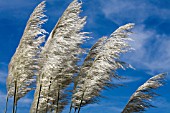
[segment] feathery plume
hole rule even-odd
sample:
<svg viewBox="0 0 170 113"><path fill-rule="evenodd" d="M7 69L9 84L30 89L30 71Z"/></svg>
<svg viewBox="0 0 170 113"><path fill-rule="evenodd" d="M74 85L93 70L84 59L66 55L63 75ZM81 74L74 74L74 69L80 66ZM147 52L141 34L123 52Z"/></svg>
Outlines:
<svg viewBox="0 0 170 113"><path fill-rule="evenodd" d="M38 108L38 112L44 112L48 111L51 107L52 106L56 106L54 109L59 110L59 106L57 106L56 107L61 100L60 99L64 93L63 90L71 83L73 75L78 71L77 61L79 60L79 56L83 51L83 50L80 46L84 41L84 40L89 37L85 36L86 32L81 32L81 31L84 26L86 22L86 17L82 18L79 15L81 11L81 4L77 0L73 0L73 1L67 8L61 17L52 31L48 39L42 52L43 60L43 65L40 76L38 81L40 81L41 82L37 83L37 87L34 97L34 101L32 104L31 113L34 113L36 109L36 105L39 97ZM40 97L38 95L40 88L38 88L41 84L42 85Z"/></svg>
<svg viewBox="0 0 170 113"><path fill-rule="evenodd" d="M41 47L40 46L44 41L45 35L47 32L43 29L42 28L42 24L44 24L47 20L45 14L44 16L44 12L45 2L43 1L35 8L28 21L22 37L19 44L18 48L17 48L15 53L12 58L9 65L9 72L7 80L7 86L8 96L10 97L14 96L15 88L16 87L16 101L26 95L29 91L33 89L33 83L35 83L35 79L34 79L37 71L39 68L38 62L39 58L39 55L41 51ZM15 81L17 85L18 86L15 86Z"/></svg>
<svg viewBox="0 0 170 113"><path fill-rule="evenodd" d="M82 67L81 65L80 73L79 71L78 76L75 77L74 84L74 88L76 88L78 81L82 78L86 76L88 70L89 70L93 63L95 58L99 52L103 45L107 39L107 37L103 37L99 39L98 40L92 47L86 57L84 61Z"/></svg>
<svg viewBox="0 0 170 113"><path fill-rule="evenodd" d="M120 58L120 54L128 51L132 49L131 48L127 41L132 39L127 36L132 32L130 31L133 27L135 25L130 23L120 27L114 32L111 35L104 43L102 47L103 48L99 48L99 51L95 57L93 62L89 69L88 69L87 73L84 78L80 79L77 85L76 90L73 95L72 102L75 109L79 108L78 112L80 111L80 107L89 103L93 103L97 101L96 98L101 95L99 94L102 89L106 86L110 86L109 82L111 81L112 77L117 77L116 76L114 72L117 70L117 69L126 67L127 65L121 64L123 63L119 60ZM112 75L114 76L111 77L111 74Z"/></svg>
<svg viewBox="0 0 170 113"><path fill-rule="evenodd" d="M80 71L76 77L74 79L74 84L73 93L75 93L75 90L79 81L80 80L84 78L84 76L85 78L88 71L92 65L95 58L99 52L99 51L102 47L107 38L108 37L103 37L99 39L98 40L94 45L93 45L85 59L82 66L81 67ZM72 101L70 107L70 111L69 113L71 112L72 108Z"/></svg>
<svg viewBox="0 0 170 113"><path fill-rule="evenodd" d="M158 88L164 84L164 79L166 74L164 72L163 74L159 74L153 77L148 80L135 91L135 92L131 97L129 101L123 110L122 113L133 113L140 112L140 113L144 112L146 108L155 107L148 101L151 101L152 98L158 95L159 94L156 94L153 90L157 89Z"/></svg>

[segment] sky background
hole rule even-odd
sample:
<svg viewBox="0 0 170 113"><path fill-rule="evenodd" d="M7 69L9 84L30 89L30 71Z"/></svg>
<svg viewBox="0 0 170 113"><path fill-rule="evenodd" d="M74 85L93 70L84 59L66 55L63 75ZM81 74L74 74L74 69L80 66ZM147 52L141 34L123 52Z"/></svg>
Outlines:
<svg viewBox="0 0 170 113"><path fill-rule="evenodd" d="M128 100L135 90L141 85L149 78L154 75L164 72L170 72L170 4L170 0L83 0L83 11L82 16L87 15L87 23L83 31L93 32L91 34L92 39L86 42L83 47L90 48L95 42L99 38L103 36L108 36L118 27L127 23L132 22L136 24L134 29L134 33L131 37L135 40L131 44L135 50L122 56L121 59L132 65L136 70L129 69L125 71L119 69L118 73L123 76L127 77L127 79L119 82L124 83L125 87L121 87L116 89L110 89L106 91L102 91L102 94L107 97L103 99L102 98L99 104L89 105L83 108L81 113L120 113L123 108L126 104ZM6 87L6 80L8 69L8 64L15 51L21 37L27 21L34 8L42 1L40 0L0 0L0 113L2 113L4 109L5 105ZM65 9L72 0L47 0L46 14L49 20L43 27L49 32L53 29L58 19L62 14ZM146 113L170 113L170 76L168 75L166 80L166 84L160 88L156 92L161 95L155 99L151 102L158 108L152 108L146 111ZM29 113L29 109L31 104L34 92L30 92L28 95L19 101L18 108L18 113ZM9 113L11 113L12 101L10 99L9 108ZM68 108L67 106L63 113L68 113Z"/></svg>

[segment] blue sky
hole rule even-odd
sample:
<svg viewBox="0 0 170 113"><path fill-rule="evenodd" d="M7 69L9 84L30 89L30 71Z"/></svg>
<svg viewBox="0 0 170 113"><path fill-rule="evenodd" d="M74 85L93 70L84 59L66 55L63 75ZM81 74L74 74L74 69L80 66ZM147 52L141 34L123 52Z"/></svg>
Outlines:
<svg viewBox="0 0 170 113"><path fill-rule="evenodd" d="M84 47L91 47L95 42L99 38L103 36L109 36L118 26L123 25L127 23L132 22L136 24L134 31L134 35L132 35L134 42L131 42L132 46L136 50L122 56L122 60L126 61L136 68L136 70L128 70L124 71L120 70L119 74L128 78L121 82L125 84L125 87L121 87L116 89L111 89L107 91L102 91L102 94L106 96L106 99L101 99L101 102L98 104L89 105L83 108L82 113L96 113L94 112L103 113L120 113L120 112L126 104L128 100L135 90L147 80L147 79L156 74L164 72L170 72L170 0L83 0L83 11L82 16L87 15L87 23L84 29L85 31L92 32L90 36L93 38L85 43ZM8 64L12 56L13 55L21 37L27 21L30 15L37 4L41 2L41 0L0 0L0 112L3 112L5 102L6 86L6 81ZM50 32L65 9L72 0L47 0L46 14L49 19L47 23L44 26L47 31ZM159 108L152 108L146 111L146 113L169 113L170 109L170 77L168 74L165 86L164 86L156 91L162 96L156 97L152 103ZM30 92L26 97L20 100L18 108L18 113L28 113L31 103L33 95L33 92ZM9 107L13 106L10 99L10 101ZM64 113L67 113L68 109L67 107Z"/></svg>

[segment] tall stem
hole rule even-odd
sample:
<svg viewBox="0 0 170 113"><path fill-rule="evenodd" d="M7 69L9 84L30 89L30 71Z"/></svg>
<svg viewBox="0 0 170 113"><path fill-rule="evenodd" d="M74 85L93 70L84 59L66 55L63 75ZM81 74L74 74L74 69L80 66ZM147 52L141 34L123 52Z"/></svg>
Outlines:
<svg viewBox="0 0 170 113"><path fill-rule="evenodd" d="M80 113L81 106L83 101L83 96L84 98L85 90L82 95L80 104L78 108L78 113Z"/></svg>
<svg viewBox="0 0 170 113"><path fill-rule="evenodd" d="M48 106L49 98L49 94L51 86L51 79L53 78L50 78L50 84L48 88L48 94L47 99L46 112L48 112Z"/></svg>
<svg viewBox="0 0 170 113"><path fill-rule="evenodd" d="M42 84L40 84L39 94L38 95L38 99L36 107L36 113L38 112L38 108L40 97L42 86Z"/></svg>
<svg viewBox="0 0 170 113"><path fill-rule="evenodd" d="M15 81L15 88L14 93L13 106L13 113L15 113L15 109L16 99L16 95L17 85L17 81L15 79L14 83Z"/></svg>
<svg viewBox="0 0 170 113"><path fill-rule="evenodd" d="M53 107L50 107L50 113L52 113L53 109ZM54 105L54 102L51 104Z"/></svg>
<svg viewBox="0 0 170 113"><path fill-rule="evenodd" d="M8 102L8 97L9 99L8 94L7 92L6 100L6 104L4 112L5 113L7 112Z"/></svg>
<svg viewBox="0 0 170 113"><path fill-rule="evenodd" d="M15 112L16 113L17 113L17 107L18 105L16 100Z"/></svg>
<svg viewBox="0 0 170 113"><path fill-rule="evenodd" d="M60 92L60 84L58 89L58 93L57 97L58 95L57 100L57 106L56 113L58 113L59 108L59 104Z"/></svg>
<svg viewBox="0 0 170 113"><path fill-rule="evenodd" d="M76 113L77 109L78 108L75 108L74 113Z"/></svg>
<svg viewBox="0 0 170 113"><path fill-rule="evenodd" d="M74 81L74 85L72 97L71 99L73 98L73 94L75 93L78 82L78 77L77 80ZM73 106L72 107L73 102L71 101L70 108L70 109L69 113L71 113Z"/></svg>
<svg viewBox="0 0 170 113"><path fill-rule="evenodd" d="M71 103L69 113L71 113L72 107L72 100Z"/></svg>

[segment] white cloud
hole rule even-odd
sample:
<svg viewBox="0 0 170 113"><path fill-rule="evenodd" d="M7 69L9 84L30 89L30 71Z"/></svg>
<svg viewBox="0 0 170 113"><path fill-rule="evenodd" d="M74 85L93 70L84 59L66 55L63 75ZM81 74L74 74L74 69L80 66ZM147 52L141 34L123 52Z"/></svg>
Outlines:
<svg viewBox="0 0 170 113"><path fill-rule="evenodd" d="M22 113L25 109L26 112L28 112L28 110L31 104L32 100L33 99L29 98L27 97L28 96L24 97L18 101L18 106L19 110L18 108L18 113ZM1 105L0 109L0 113L3 113L4 111L6 99L6 94L5 93L0 91L0 107ZM8 112L12 110L13 102L13 98L9 98L8 103L8 111L7 109Z"/></svg>
<svg viewBox="0 0 170 113"><path fill-rule="evenodd" d="M170 66L170 50L169 52L170 44L170 40L167 35L161 35L157 34L155 30L146 31L144 28L144 25L140 25L135 28L134 31L135 32L133 36L134 42L131 43L135 51L132 52L124 56L125 60L136 68L140 69L144 69L149 70L150 73L152 73L169 72Z"/></svg>
<svg viewBox="0 0 170 113"><path fill-rule="evenodd" d="M24 104L28 104L32 103L32 99L25 97L27 98L22 98L20 102L20 103Z"/></svg>
<svg viewBox="0 0 170 113"><path fill-rule="evenodd" d="M157 107L156 109L154 108L155 109L150 109L150 111L146 112L147 113L151 113L149 112L152 110L153 113L158 113L156 112L161 113L169 113L170 100L169 102L166 98L162 97L157 97L159 98L154 98L152 102L151 100L151 104ZM160 109L157 109L158 108Z"/></svg>
<svg viewBox="0 0 170 113"><path fill-rule="evenodd" d="M6 97L6 95L2 92L0 90L0 98L2 99Z"/></svg>
<svg viewBox="0 0 170 113"><path fill-rule="evenodd" d="M133 35L134 41L132 44L135 50L129 54L126 54L124 57L128 63L132 64L135 68L148 70L148 73L156 74L162 72L169 72L170 66L170 50L169 52L170 44L170 39L168 35L164 34L159 34L156 30L154 25L153 28L150 25L145 25L144 21L150 17L153 16L163 19L163 20L170 19L170 16L168 16L169 12L169 10L165 8L158 7L158 6L153 4L146 0L145 1L129 0L130 1L124 0L109 0L105 1L103 0L99 0L101 8L100 7L99 11L102 11L106 18L120 25L124 24L128 22L133 22L137 23L134 30L135 34ZM152 29L146 30L146 27L150 26L151 28ZM93 11L92 15L93 13L95 18L95 14ZM160 22L157 24L161 24L161 20ZM92 23L94 23L92 19Z"/></svg>
<svg viewBox="0 0 170 113"><path fill-rule="evenodd" d="M119 84L120 84L123 83L121 84L127 83L125 84L135 82L141 80L141 78L139 77L125 76L123 77L125 78L120 80L112 79L112 83Z"/></svg>
<svg viewBox="0 0 170 113"><path fill-rule="evenodd" d="M170 17L169 15L168 17L169 11L169 10L161 8L159 8L156 6L150 3L148 2L150 1L146 1L130 0L107 0L107 2L103 0L100 0L100 1L102 5L102 11L108 19L112 20L113 21L120 25L121 24L125 21L136 22L140 23L144 21L147 18L152 15L162 17L160 18L166 19Z"/></svg>
<svg viewBox="0 0 170 113"><path fill-rule="evenodd" d="M122 108L116 105L115 106L115 102L103 102L99 104L90 104L84 108L83 109L82 111L84 111L84 113L86 112L91 113L98 112L99 113L103 113L103 110L106 110L107 112L108 113L112 113L114 110L114 113L120 113L122 110Z"/></svg>
<svg viewBox="0 0 170 113"><path fill-rule="evenodd" d="M163 97L158 97L160 98L155 99L155 101L151 102L154 104L152 105L159 106L161 108L167 108L165 109L169 108L170 104L170 101L169 103L167 99ZM158 102L159 102L159 103L158 104Z"/></svg>
<svg viewBox="0 0 170 113"><path fill-rule="evenodd" d="M0 83L5 84L6 83L6 79L7 73L1 70L0 71Z"/></svg>

